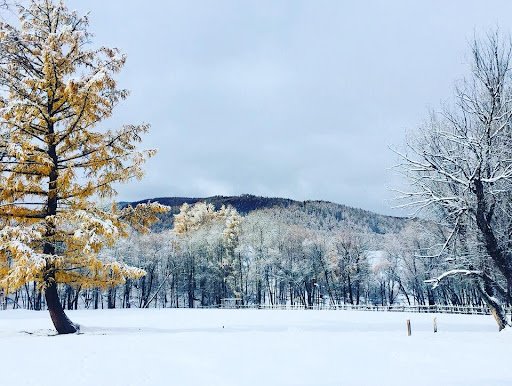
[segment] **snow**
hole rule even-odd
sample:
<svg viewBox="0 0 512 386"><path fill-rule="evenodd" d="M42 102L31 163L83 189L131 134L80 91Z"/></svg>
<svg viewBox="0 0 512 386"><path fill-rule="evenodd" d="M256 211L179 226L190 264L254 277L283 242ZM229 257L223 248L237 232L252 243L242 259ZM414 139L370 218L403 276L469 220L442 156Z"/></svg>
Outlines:
<svg viewBox="0 0 512 386"><path fill-rule="evenodd" d="M98 385L261 386L334 386L369 385L418 386L427 385L502 386L512 384L512 372L508 358L512 337L508 330L498 334L495 322L488 316L413 314L346 311L205 310L171 309L159 310L85 310L69 312L71 318L82 325L82 335L49 336L50 322L47 312L13 311L0 311L0 385ZM411 319L412 337L406 335L406 319ZM432 323L436 316L439 332L434 335Z"/></svg>
<svg viewBox="0 0 512 386"><path fill-rule="evenodd" d="M107 73L103 70L99 70L89 79L86 85L86 89L87 88L94 84L104 82L108 77Z"/></svg>
<svg viewBox="0 0 512 386"><path fill-rule="evenodd" d="M441 281L448 277L456 275L462 275L469 276L473 275L480 276L482 275L482 271L469 270L463 269L454 269L443 273L439 277L425 281L425 283L429 283L433 284L434 289L438 287Z"/></svg>

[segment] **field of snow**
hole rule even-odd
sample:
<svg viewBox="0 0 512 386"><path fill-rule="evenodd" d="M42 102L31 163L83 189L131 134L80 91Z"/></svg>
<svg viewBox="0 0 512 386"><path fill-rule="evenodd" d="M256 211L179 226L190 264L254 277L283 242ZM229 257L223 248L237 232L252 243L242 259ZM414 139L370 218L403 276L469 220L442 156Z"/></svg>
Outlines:
<svg viewBox="0 0 512 386"><path fill-rule="evenodd" d="M68 313L72 320L82 325L81 335L52 336L51 323L46 312L0 311L0 386L35 385L141 386L145 385L208 386L330 386L371 385L413 386L430 385L499 386L512 385L512 369L509 355L512 342L512 333L505 331L499 334L493 320L486 316L436 315L439 328L437 335L432 332L433 315L350 311L190 310L182 309L152 310L125 310L77 311ZM412 319L412 337L406 336L406 319Z"/></svg>

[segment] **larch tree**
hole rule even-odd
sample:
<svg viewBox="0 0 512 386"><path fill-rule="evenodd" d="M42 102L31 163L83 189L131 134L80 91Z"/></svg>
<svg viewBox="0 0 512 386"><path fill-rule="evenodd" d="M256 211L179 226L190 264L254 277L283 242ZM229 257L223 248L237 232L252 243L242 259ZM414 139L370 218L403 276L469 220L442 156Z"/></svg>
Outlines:
<svg viewBox="0 0 512 386"><path fill-rule="evenodd" d="M512 45L509 39L505 39L497 32L488 34L484 39L475 39L471 47L471 76L456 87L454 106L432 115L426 124L408 144L408 151L400 154L403 161L402 169L411 182L413 189L403 194L409 205L413 205L434 215L448 231L448 237L440 251L447 259L447 269L432 281L435 285L455 275L464 277L471 281L491 310L501 331L507 324L502 304L511 303L512 275L512 73L511 65Z"/></svg>
<svg viewBox="0 0 512 386"><path fill-rule="evenodd" d="M113 76L124 66L125 56L114 48L91 48L88 18L69 11L64 3L51 0L30 0L26 6L18 5L19 27L5 22L0 25L0 195L0 217L3 227L0 231L0 287L7 293L22 287L25 283L36 282L45 293L46 303L57 332L61 334L76 332L78 327L66 317L58 297L57 284L64 283L84 287L107 287L122 283L128 278L142 277L144 271L99 255L100 250L126 235L130 226L143 231L167 208L157 205L143 205L123 209L98 207L96 201L112 198L116 193L114 185L143 176L141 166L155 151L138 151L136 146L149 125L127 125L116 131L101 129L98 124L110 117L116 104L127 97L128 92L118 86Z"/></svg>

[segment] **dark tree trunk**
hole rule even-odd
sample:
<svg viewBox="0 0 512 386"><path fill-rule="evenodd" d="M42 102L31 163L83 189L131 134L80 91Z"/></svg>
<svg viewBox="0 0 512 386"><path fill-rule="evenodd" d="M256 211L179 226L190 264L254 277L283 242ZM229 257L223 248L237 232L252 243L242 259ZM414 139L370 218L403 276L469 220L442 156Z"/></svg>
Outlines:
<svg viewBox="0 0 512 386"><path fill-rule="evenodd" d="M99 308L99 291L100 290L96 289L94 291L94 308L95 310Z"/></svg>
<svg viewBox="0 0 512 386"><path fill-rule="evenodd" d="M350 304L354 304L353 298L352 283L350 277L350 275L348 275L347 278L347 283L349 294L349 302Z"/></svg>
<svg viewBox="0 0 512 386"><path fill-rule="evenodd" d="M40 289L35 287L37 287L35 281L33 285L34 287L34 293L36 294L34 297L34 310L39 311L43 310L42 309L42 293Z"/></svg>
<svg viewBox="0 0 512 386"><path fill-rule="evenodd" d="M194 308L194 302L195 296L194 298L195 292L195 285L194 272L190 271L188 275L187 287L188 303L188 307L190 308Z"/></svg>
<svg viewBox="0 0 512 386"><path fill-rule="evenodd" d="M123 299L123 307L125 308L129 308L131 307L130 298L131 288L132 284L131 279L127 279L124 290Z"/></svg>
<svg viewBox="0 0 512 386"><path fill-rule="evenodd" d="M307 300L306 308L312 308L313 306L313 282L308 280L305 280L304 285L305 283L305 288L306 292Z"/></svg>
<svg viewBox="0 0 512 386"><path fill-rule="evenodd" d="M482 296L483 299L489 308L492 315L496 321L498 325L499 331L505 329L508 324L506 319L506 315L505 311L502 306L497 299L492 296L493 294L485 285L483 287L477 284L477 287Z"/></svg>
<svg viewBox="0 0 512 386"><path fill-rule="evenodd" d="M110 288L108 291L107 301L107 305L108 309L115 309L116 307L116 289L114 288Z"/></svg>
<svg viewBox="0 0 512 386"><path fill-rule="evenodd" d="M194 308L195 291L196 287L195 278L195 260L193 256L190 256L189 265L187 275L187 289L188 307L190 308ZM226 297L225 294L224 297Z"/></svg>
<svg viewBox="0 0 512 386"><path fill-rule="evenodd" d="M262 301L262 283L259 275L256 282L256 301L257 305L261 305Z"/></svg>
<svg viewBox="0 0 512 386"><path fill-rule="evenodd" d="M66 286L66 290L65 291L66 295L63 304L63 308L66 309L66 304L68 310L72 310L73 308L73 288L72 290L71 286Z"/></svg>
<svg viewBox="0 0 512 386"><path fill-rule="evenodd" d="M268 272L266 272L265 276L267 288L268 288L268 292L271 305L273 306L274 304L274 300L272 291L271 287L270 280Z"/></svg>
<svg viewBox="0 0 512 386"><path fill-rule="evenodd" d="M398 280L399 289L400 289L406 298L408 305L411 305L411 302L408 294L405 288L400 280Z"/></svg>
<svg viewBox="0 0 512 386"><path fill-rule="evenodd" d="M329 296L329 301L331 305L335 299L335 296L333 295L333 291L332 291L329 279L329 274L327 269L324 269L324 275L326 283L327 292Z"/></svg>
<svg viewBox="0 0 512 386"><path fill-rule="evenodd" d="M488 254L507 281L508 285L512 284L512 264L509 253L500 246L491 224L494 213L494 205L487 205L482 180L475 180L474 184L474 188L477 198L477 208L476 215L477 225L482 234L485 242L484 244Z"/></svg>
<svg viewBox="0 0 512 386"><path fill-rule="evenodd" d="M54 266L49 262L47 262L45 277L45 282L46 286L45 295L47 306L53 323L56 329L59 334L67 334L77 332L79 327L73 324L66 315L58 296L57 287L55 280ZM47 211L48 218L57 214L58 202L57 186L58 176L58 161L56 145L52 140L48 140L48 154L53 162L49 176ZM56 250L55 246L52 242L48 241L44 244L43 251L45 255L55 255ZM55 228L50 220L47 224L45 237L50 241L55 234ZM53 137L54 133L54 127L51 123L48 128L49 137ZM49 103L49 113L52 114L53 105Z"/></svg>
<svg viewBox="0 0 512 386"><path fill-rule="evenodd" d="M435 300L433 292L429 289L427 289L427 291L428 305L431 306L436 305Z"/></svg>
<svg viewBox="0 0 512 386"><path fill-rule="evenodd" d="M74 324L70 320L66 315L62 306L59 299L57 291L57 286L54 281L52 284L49 284L45 292L45 297L48 309L53 323L56 329L59 334L66 334L75 333L79 330L79 326Z"/></svg>
<svg viewBox="0 0 512 386"><path fill-rule="evenodd" d="M78 308L79 297L81 289L81 287L78 287L76 290L74 300L73 298L74 306L74 310L77 310Z"/></svg>
<svg viewBox="0 0 512 386"><path fill-rule="evenodd" d="M47 273L45 279L46 284L45 297L48 310L55 328L59 334L66 334L75 333L79 330L79 326L72 323L65 313L58 295L57 289L57 285L54 274L53 275L54 267L48 262L46 269ZM55 246L50 243L45 243L43 250L46 255L55 255ZM53 230L51 229L47 230L48 235L53 235Z"/></svg>
<svg viewBox="0 0 512 386"><path fill-rule="evenodd" d="M239 253L238 252L239 271L239 277L240 281L239 286L240 291L239 291L241 299L241 304L244 305L245 303L245 299L243 287L243 269L242 265L241 254Z"/></svg>

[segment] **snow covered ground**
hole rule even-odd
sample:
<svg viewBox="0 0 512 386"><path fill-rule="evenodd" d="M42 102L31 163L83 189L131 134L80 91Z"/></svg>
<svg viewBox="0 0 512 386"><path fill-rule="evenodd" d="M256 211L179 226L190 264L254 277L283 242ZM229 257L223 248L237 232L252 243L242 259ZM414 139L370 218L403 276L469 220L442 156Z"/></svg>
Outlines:
<svg viewBox="0 0 512 386"><path fill-rule="evenodd" d="M0 312L0 386L33 385L141 386L145 385L208 386L326 386L375 385L410 386L432 385L445 386L457 385L499 386L512 385L512 367L509 360L512 335L509 331L498 333L494 321L488 316L439 315L342 311L193 310L133 310L69 311L70 318L82 325L82 334L69 336L49 336L51 326L47 312L10 311ZM406 319L412 319L412 337L406 336ZM438 319L439 332L435 335L431 329L434 315Z"/></svg>

